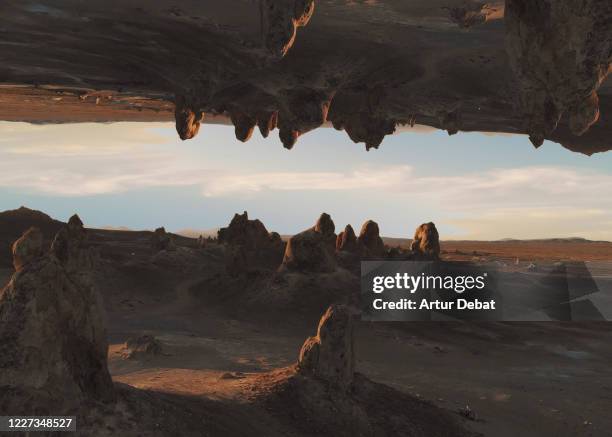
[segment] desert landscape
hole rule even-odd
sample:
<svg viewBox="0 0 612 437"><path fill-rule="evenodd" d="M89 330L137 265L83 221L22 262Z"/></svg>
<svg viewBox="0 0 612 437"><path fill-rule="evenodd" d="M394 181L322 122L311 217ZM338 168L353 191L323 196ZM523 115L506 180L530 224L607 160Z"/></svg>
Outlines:
<svg viewBox="0 0 612 437"><path fill-rule="evenodd" d="M612 3L606 0L430 0L175 0L147 1L5 0L0 5L0 342L0 416L76 416L76 436L406 436L417 437L612 436L612 215L610 170L612 87L606 79L612 68ZM503 321L465 320L434 310L424 322L369 321L363 316L362 261L403 261L448 266L469 265L490 273L506 305ZM57 435L58 431L17 432L8 435ZM340 149L340 141L361 144L360 148Z"/></svg>
<svg viewBox="0 0 612 437"><path fill-rule="evenodd" d="M66 224L26 207L0 214L3 242L14 240L31 227L42 230L37 238L25 234L24 249L3 245L2 278L10 281L3 291L2 320L26 327L36 322L49 328L28 339L32 328L22 330L17 339L3 338L3 385L14 387L2 397L2 410L14 415L27 408L38 413L76 410L82 435L328 435L516 435L607 435L611 425L608 410L612 380L609 343L612 333L607 322L492 323L460 322L375 323L358 321L359 259L365 257L427 257L430 247L444 259L456 258L458 250L501 259L509 256L508 244L515 248L511 256L525 260L511 267L525 277L534 274L529 266L552 246L557 259L596 262L612 247L612 242L441 242L405 249L384 245L374 221L366 223L358 236L348 227L336 238L334 222L324 213L313 228L284 241L276 233L269 233L261 222L239 213L213 238L190 239L159 230L138 232L84 229L76 215ZM86 332L93 327L108 335L88 340L99 350L97 365L90 369L57 367L53 360L66 360L65 352L47 357L48 369L37 365L25 372L32 384L14 384L10 348L25 342L51 342L63 324L78 321ZM99 308L58 300L67 289L56 288L64 274L80 280L105 303ZM318 330L338 311L340 321L330 322L328 339L335 348L324 354L323 339L315 362L299 346L316 332L317 321L331 304ZM78 392L54 401L14 390L39 390L32 387L42 372L51 372L44 391L53 399L59 384ZM37 309L50 291L65 309L48 310L37 316L13 312L16 303ZM612 267L594 274L598 284L609 289L612 282ZM49 271L48 263L54 265L66 258L65 273ZM71 404L70 399L84 399L87 404ZM37 289L36 280L49 292ZM80 330L60 335L79 335Z"/></svg>

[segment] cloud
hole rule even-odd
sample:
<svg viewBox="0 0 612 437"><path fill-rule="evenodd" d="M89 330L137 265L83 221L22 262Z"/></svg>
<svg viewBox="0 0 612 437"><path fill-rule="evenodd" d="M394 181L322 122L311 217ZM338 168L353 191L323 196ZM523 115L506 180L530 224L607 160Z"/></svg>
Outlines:
<svg viewBox="0 0 612 437"><path fill-rule="evenodd" d="M548 236L583 236L591 238L612 239L612 196L612 173L576 167L552 166L536 166L492 169L482 172L423 172L411 165L340 162L320 162L325 171L315 171L313 163L292 165L292 171L280 167L277 161L237 159L235 154L230 157L215 145L215 153L211 153L196 142L182 145L179 152L171 145L175 135L166 125L125 123L115 125L35 126L18 123L0 123L0 187L25 194L39 194L51 197L77 197L128 192L148 188L195 188L207 198L238 199L265 195L272 200L277 193L295 192L298 197L305 193L326 193L327 198L337 196L337 204L355 214L377 218L382 222L402 211L414 211L434 219L457 237L482 238L542 238Z"/></svg>

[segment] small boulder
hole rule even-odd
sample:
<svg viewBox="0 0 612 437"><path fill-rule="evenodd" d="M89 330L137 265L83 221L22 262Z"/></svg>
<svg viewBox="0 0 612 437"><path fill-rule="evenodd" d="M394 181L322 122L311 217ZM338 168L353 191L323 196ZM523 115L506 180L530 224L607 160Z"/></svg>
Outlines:
<svg viewBox="0 0 612 437"><path fill-rule="evenodd" d="M160 341L153 336L149 335L142 335L140 336L132 337L127 340L124 346L122 353L125 358L132 359L140 359L162 354L162 346Z"/></svg>

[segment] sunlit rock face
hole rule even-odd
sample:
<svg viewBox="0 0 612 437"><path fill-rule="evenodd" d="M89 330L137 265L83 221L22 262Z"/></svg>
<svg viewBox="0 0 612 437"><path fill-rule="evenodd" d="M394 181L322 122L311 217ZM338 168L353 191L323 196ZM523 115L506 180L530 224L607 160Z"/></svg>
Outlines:
<svg viewBox="0 0 612 437"><path fill-rule="evenodd" d="M440 250L439 235L436 227L434 223L430 222L421 225L416 229L411 246L411 249L418 259L437 260L440 254Z"/></svg>
<svg viewBox="0 0 612 437"><path fill-rule="evenodd" d="M31 262L41 256L43 251L43 236L39 229L33 227L28 230L17 240L12 244L13 263L15 271L19 272L21 270Z"/></svg>
<svg viewBox="0 0 612 437"><path fill-rule="evenodd" d="M303 345L300 352L298 364L299 371L307 375L312 375L325 381L335 387L346 389L352 384L355 370L353 327L352 316L347 306L341 305L331 305L320 320L316 336L308 338Z"/></svg>
<svg viewBox="0 0 612 437"><path fill-rule="evenodd" d="M337 237L335 233L335 226L329 214L323 213L319 218L315 226L291 237L287 243L281 267L281 270L322 273L335 271L337 267L335 255L335 247Z"/></svg>
<svg viewBox="0 0 612 437"><path fill-rule="evenodd" d="M178 95L175 100L175 123L177 132L181 140L186 140L194 138L198 133L200 128L200 124L204 116L202 112L194 105L188 103L186 98Z"/></svg>
<svg viewBox="0 0 612 437"><path fill-rule="evenodd" d="M505 13L506 43L509 61L518 82L518 105L523 115L526 129L534 146L539 147L555 130L565 114L569 117L569 126L573 135L583 135L599 118L599 101L597 92L610 70L612 29L609 24L612 19L612 5L607 0L567 1L535 0L507 0Z"/></svg>
<svg viewBox="0 0 612 437"><path fill-rule="evenodd" d="M0 295L0 410L12 414L21 414L25 411L38 414L59 414L72 411L86 400L109 401L114 398L114 389L107 367L107 338L103 320L103 308L96 290L92 286L85 266L90 265L91 254L84 242L86 237L79 219L75 216L69 225L57 235L50 252L43 254L32 231L28 231L16 244L18 248L26 242L37 249L28 251L28 262L20 266Z"/></svg>

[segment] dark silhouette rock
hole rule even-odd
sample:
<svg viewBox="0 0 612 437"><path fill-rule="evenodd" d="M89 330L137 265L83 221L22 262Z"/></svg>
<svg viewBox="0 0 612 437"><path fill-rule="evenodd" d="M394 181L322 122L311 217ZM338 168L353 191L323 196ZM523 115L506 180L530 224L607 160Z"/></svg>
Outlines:
<svg viewBox="0 0 612 437"><path fill-rule="evenodd" d="M41 414L60 414L75 410L85 400L110 401L114 399L113 384L107 369L107 337L103 319L103 308L97 293L90 283L88 270L74 270L85 263L79 262L79 258L88 257L88 248L82 246L81 230L74 218L52 250L42 256L32 257L14 274L9 283L0 294L0 394L0 411L12 414L22 414L26 411Z"/></svg>
<svg viewBox="0 0 612 437"><path fill-rule="evenodd" d="M326 381L333 386L344 389L348 388L353 382L355 367L352 315L347 306L341 305L331 305L320 320L316 336L307 339L301 349L298 364L298 368L300 372L317 377Z"/></svg>
<svg viewBox="0 0 612 437"><path fill-rule="evenodd" d="M176 246L173 239L170 234L167 233L164 227L156 228L151 238L151 246L154 251L172 251L176 250Z"/></svg>
<svg viewBox="0 0 612 437"><path fill-rule="evenodd" d="M363 224L357 241L362 256L367 257L383 257L385 253L385 248L384 243L379 234L379 228L377 223L371 220L368 220Z"/></svg>
<svg viewBox="0 0 612 437"><path fill-rule="evenodd" d="M331 272L337 269L337 263L335 257L335 247L336 243L335 226L329 214L323 213L319 218L315 226L291 237L287 243L281 268L284 269L306 272Z"/></svg>
<svg viewBox="0 0 612 437"><path fill-rule="evenodd" d="M416 229L413 240L411 245L411 249L418 258L434 260L438 259L440 252L439 235L434 223L430 222L421 225Z"/></svg>

